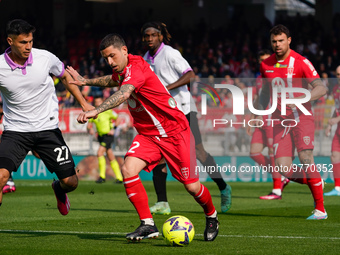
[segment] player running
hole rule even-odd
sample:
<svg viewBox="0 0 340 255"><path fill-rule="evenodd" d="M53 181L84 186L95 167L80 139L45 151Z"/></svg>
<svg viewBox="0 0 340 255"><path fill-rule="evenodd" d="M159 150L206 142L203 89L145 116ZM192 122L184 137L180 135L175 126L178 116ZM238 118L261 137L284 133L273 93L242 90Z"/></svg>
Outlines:
<svg viewBox="0 0 340 255"><path fill-rule="evenodd" d="M122 183L123 179L121 173L120 168L115 156L111 147L114 141L114 131L120 123L120 120L117 113L113 110L110 110L100 113L96 119L90 119L87 126L88 132L92 135L96 134L93 127L93 123L95 125L98 135L99 147L97 153L99 168L100 175L96 182L97 183L104 183L106 179L106 165L105 152L108 158L112 169L116 177L116 183ZM103 103L103 97L94 97L94 106L97 107ZM111 122L115 120L115 123Z"/></svg>
<svg viewBox="0 0 340 255"><path fill-rule="evenodd" d="M262 121L263 119L264 125L260 128L255 128L253 132L250 126L247 127L247 131L248 135L252 136L250 150L250 157L260 166L275 166L274 154L273 149L273 128L270 121L267 119L271 119L271 115L264 115ZM282 199L282 192L285 187L289 182L289 179L285 178L281 181L282 175L277 171L272 171L273 187L272 191L267 195L258 197L263 200L277 200ZM262 77L263 76L259 75L256 80L256 85L254 88L254 105L258 105L258 100L262 86ZM258 57L259 64L271 55L270 50L264 50L259 52L259 59ZM268 147L269 158L264 156L262 152L265 147ZM253 113L250 119L256 118Z"/></svg>
<svg viewBox="0 0 340 255"><path fill-rule="evenodd" d="M217 169L215 160L210 154L206 152L202 142L200 131L198 127L197 110L195 103L186 85L190 83L190 79L196 77L188 62L182 56L179 51L166 44L170 41L171 37L164 23L158 22L149 22L144 24L141 30L143 42L147 45L148 51L143 57L150 65L162 83L168 90L177 103L177 107L184 113L190 125L191 130L195 139L196 149L196 157L205 167L213 166ZM166 185L167 169L164 161L153 169L153 181L157 197L157 203L149 209L154 214L169 214L171 211L167 200ZM216 172L212 173L208 171L209 175L219 188L221 196L221 209L222 213L226 213L231 208L231 194L232 190L230 185L226 184L222 177L220 172Z"/></svg>
<svg viewBox="0 0 340 255"><path fill-rule="evenodd" d="M275 122L273 131L274 137L274 150L275 164L281 170L285 169L281 173L289 179L302 184L307 184L310 189L314 199L315 209L308 220L320 220L327 219L327 214L324 207L323 190L323 181L314 163L313 151L314 147L314 119L311 108L311 101L315 100L326 94L326 89L313 65L307 59L290 49L291 38L289 30L284 25L277 25L271 29L270 34L271 45L274 52L271 56L263 61L260 68L262 77L268 80L264 82L260 97L259 102L263 110L267 107L271 97L273 88L278 89L278 102L277 107L271 118L280 120ZM301 109L292 104L286 106L286 116L281 111L281 96L286 96L285 94L281 95L281 87L308 89L308 83L313 87L310 100L302 105L306 108L310 115L304 114ZM293 165L293 160L295 148L297 149L299 159L304 168L300 169ZM289 92L289 98L305 98L305 93ZM290 121L284 127L281 122L287 119L293 119L297 123L294 127L294 122Z"/></svg>
<svg viewBox="0 0 340 255"><path fill-rule="evenodd" d="M157 237L159 234L148 205L148 196L138 175L141 170L151 171L160 161L164 157L174 178L183 183L186 189L202 207L206 216L206 227L204 233L204 240L213 241L218 234L219 224L216 211L208 189L200 182L194 171L196 163L195 146L188 122L183 113L178 109L175 101L151 69L149 64L141 57L129 54L123 38L117 34L109 34L100 42L100 52L113 70L113 74L103 77L91 79L83 79L71 66L67 69L75 80L74 84L106 87L119 86L119 90L107 99L99 106L92 110L78 116L78 122L83 123L107 110L118 106L127 100L129 110L134 120L134 126L138 133L125 156L125 160L122 169L123 181L127 196L135 208L141 221L140 226L134 231L126 235L127 240L137 240L148 238Z"/></svg>
<svg viewBox="0 0 340 255"><path fill-rule="evenodd" d="M327 122L329 123L325 131L326 136L330 136L332 125L337 124L337 128L334 136L332 142L332 147L331 162L333 166L333 173L335 188L330 191L324 194L324 196L340 196L340 65L336 69L336 75L338 82L338 84L334 86L333 91L333 97L335 101L335 109L332 118Z"/></svg>
<svg viewBox="0 0 340 255"><path fill-rule="evenodd" d="M63 63L53 54L45 50L33 48L33 35L35 28L22 19L9 21L6 28L7 36L7 41L10 46L0 57L0 90L2 94L4 110L4 130L0 147L0 206L2 202L3 188L12 172L16 171L30 150L38 154L50 172L54 172L59 179L51 184L57 200L57 207L62 215L68 214L70 207L70 203L66 193L75 190L78 184L74 161L58 127L58 102L53 82L50 73L60 78L69 91L73 94L84 110L89 110L94 108L89 105L83 97L78 87L69 83L72 78L64 69Z"/></svg>

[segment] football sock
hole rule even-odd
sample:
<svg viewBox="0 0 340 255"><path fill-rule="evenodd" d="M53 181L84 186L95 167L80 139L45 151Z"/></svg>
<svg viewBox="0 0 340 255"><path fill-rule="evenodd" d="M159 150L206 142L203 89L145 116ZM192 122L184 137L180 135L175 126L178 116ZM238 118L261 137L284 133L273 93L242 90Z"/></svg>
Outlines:
<svg viewBox="0 0 340 255"><path fill-rule="evenodd" d="M266 166L270 164L270 163L266 157L261 153L257 153L255 154L250 154L250 157L260 166Z"/></svg>
<svg viewBox="0 0 340 255"><path fill-rule="evenodd" d="M106 163L105 156L100 156L99 158L98 156L99 169L100 177L104 179L106 178Z"/></svg>
<svg viewBox="0 0 340 255"><path fill-rule="evenodd" d="M217 216L217 212L215 209L215 211L212 215L208 216L205 217L209 218L216 218Z"/></svg>
<svg viewBox="0 0 340 255"><path fill-rule="evenodd" d="M272 171L273 185L273 190L279 189L281 190L281 176L280 172L276 171ZM275 164L274 155L269 155L270 161L271 166L274 167L275 167ZM282 194L277 194L277 195L281 195ZM281 193L281 191L279 192Z"/></svg>
<svg viewBox="0 0 340 255"><path fill-rule="evenodd" d="M210 216L216 211L214 205L213 205L211 196L209 191L202 183L200 189L200 190L195 196L194 194L194 199L200 204L203 209L206 216Z"/></svg>
<svg viewBox="0 0 340 255"><path fill-rule="evenodd" d="M66 199L66 195L64 195L68 192L64 190L63 190L60 184L60 181L59 180L54 183L54 189L55 193L59 200L63 203L65 203Z"/></svg>
<svg viewBox="0 0 340 255"><path fill-rule="evenodd" d="M123 181L126 192L128 198L135 208L139 216L140 220L145 219L152 218L148 203L148 197L144 187L138 175L128 178L124 178Z"/></svg>
<svg viewBox="0 0 340 255"><path fill-rule="evenodd" d="M272 192L273 193L279 196L283 195L282 194L281 188L277 189L273 189Z"/></svg>
<svg viewBox="0 0 340 255"><path fill-rule="evenodd" d="M333 166L333 173L335 185L336 187L340 187L340 162L336 163L334 163Z"/></svg>
<svg viewBox="0 0 340 255"><path fill-rule="evenodd" d="M113 170L117 180L119 181L123 181L123 177L122 176L119 165L117 161L118 160L112 160L110 163L111 167Z"/></svg>
<svg viewBox="0 0 340 255"><path fill-rule="evenodd" d="M145 225L149 225L154 226L154 222L153 218L148 218L140 220L143 221Z"/></svg>
<svg viewBox="0 0 340 255"><path fill-rule="evenodd" d="M287 171L283 170L282 175L283 175L290 180L301 184L307 184L307 176L304 169L301 168L296 166L293 168L291 167L289 171Z"/></svg>
<svg viewBox="0 0 340 255"><path fill-rule="evenodd" d="M2 204L3 203L0 203L0 207Z"/></svg>
<svg viewBox="0 0 340 255"><path fill-rule="evenodd" d="M322 212L325 212L323 194L323 188L322 181L320 173L315 169L317 169L315 165L314 164L309 166L306 170L307 178L307 183L311 191L315 204L315 209L316 209Z"/></svg>
<svg viewBox="0 0 340 255"><path fill-rule="evenodd" d="M162 171L163 168L167 166L166 165L164 162L164 164L160 164L156 166L153 170L153 180L155 191L157 195L157 202L167 202L166 182L167 174Z"/></svg>
<svg viewBox="0 0 340 255"><path fill-rule="evenodd" d="M217 185L220 191L224 190L225 189L227 185L223 179L221 173L217 171L213 172L208 171L208 173L211 178ZM217 165L213 157L208 153L207 152L207 157L205 162L202 162L202 165L206 167L210 166L214 166L216 170L217 169Z"/></svg>

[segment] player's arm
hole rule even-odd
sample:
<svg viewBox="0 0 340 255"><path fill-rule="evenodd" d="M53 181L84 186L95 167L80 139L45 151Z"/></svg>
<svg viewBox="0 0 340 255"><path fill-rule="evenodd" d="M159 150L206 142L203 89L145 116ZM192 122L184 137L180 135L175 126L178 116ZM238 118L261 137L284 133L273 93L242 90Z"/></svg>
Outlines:
<svg viewBox="0 0 340 255"><path fill-rule="evenodd" d="M93 123L92 122L88 122L87 126L87 130L89 134L94 135Z"/></svg>
<svg viewBox="0 0 340 255"><path fill-rule="evenodd" d="M174 89L190 83L190 79L194 78L195 77L195 73L192 70L187 72L183 75L175 82L166 86L168 90Z"/></svg>
<svg viewBox="0 0 340 255"><path fill-rule="evenodd" d="M78 116L77 121L80 123L85 123L89 120L87 119L93 118L99 114L100 113L118 106L128 99L132 93L135 89L134 85L129 84L125 84L121 86L119 90L108 98L100 105L93 110L83 113L82 113Z"/></svg>
<svg viewBox="0 0 340 255"><path fill-rule="evenodd" d="M338 111L335 109L332 116L328 121L328 125L327 125L325 130L325 134L328 138L329 134L330 136L332 125L334 125L340 122L340 115L338 116L337 116Z"/></svg>
<svg viewBox="0 0 340 255"><path fill-rule="evenodd" d="M79 74L73 67L69 66L67 66L66 71L71 75L74 80L70 83L79 86L89 86L108 87L113 87L118 86L120 85L116 82L112 80L111 75L108 75L101 77L89 79L86 79Z"/></svg>
<svg viewBox="0 0 340 255"><path fill-rule="evenodd" d="M84 111L88 111L94 109L94 107L86 101L78 87L79 86L77 86L73 84L72 83L73 80L71 76L68 72L64 72L64 73L60 78L62 82L66 88L75 98L79 103Z"/></svg>
<svg viewBox="0 0 340 255"><path fill-rule="evenodd" d="M318 99L323 96L327 93L327 89L325 85L324 84L321 79L315 79L310 83L313 88L311 91L311 97L310 101L313 101Z"/></svg>

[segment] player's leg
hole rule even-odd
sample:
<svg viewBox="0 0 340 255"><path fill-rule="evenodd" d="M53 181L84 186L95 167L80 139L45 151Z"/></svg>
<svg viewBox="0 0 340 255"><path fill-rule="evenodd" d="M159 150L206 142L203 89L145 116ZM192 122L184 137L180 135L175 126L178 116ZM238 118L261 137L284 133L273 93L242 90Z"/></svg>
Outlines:
<svg viewBox="0 0 340 255"><path fill-rule="evenodd" d="M161 149L162 153L166 160L170 170L174 178L183 183L186 189L194 198L199 205L203 208L206 218L206 227L204 233L204 237L206 241L213 241L218 234L219 224L217 217L217 213L212 201L212 199L209 190L199 182L198 176L199 177L198 173L195 173L196 161L195 145L191 131L188 129L183 131L176 136L165 143L163 145Z"/></svg>
<svg viewBox="0 0 340 255"><path fill-rule="evenodd" d="M154 223L148 204L148 197L144 187L139 177L139 172L143 169L149 172L157 165L162 156L156 144L148 137L137 135L134 140L127 153L122 168L123 181L126 192L128 198L135 208L139 216L141 223L139 227L133 232L127 234L126 237L129 240L140 240L146 238L150 238L157 237L159 233L157 228Z"/></svg>
<svg viewBox="0 0 340 255"><path fill-rule="evenodd" d="M14 192L16 191L16 187L14 181L12 177L12 173L8 179L7 183L5 185L2 190L3 194Z"/></svg>
<svg viewBox="0 0 340 255"><path fill-rule="evenodd" d="M333 168L333 175L335 187L330 191L326 193L324 193L324 196L340 196L340 138L338 134L336 133L334 136L332 143L332 148L331 161Z"/></svg>
<svg viewBox="0 0 340 255"><path fill-rule="evenodd" d="M120 167L111 147L111 145L109 149L108 147L106 151L107 155L108 159L109 159L111 167L116 177L116 183L122 183L123 179L121 172Z"/></svg>
<svg viewBox="0 0 340 255"><path fill-rule="evenodd" d="M5 186L10 176L10 172L5 168L0 168L0 207L2 203L3 189Z"/></svg>
<svg viewBox="0 0 340 255"><path fill-rule="evenodd" d="M104 183L106 179L106 161L105 157L106 147L106 143L103 136L99 136L98 139L100 145L99 146L97 153L98 162L99 170L99 177L96 181L96 183Z"/></svg>
<svg viewBox="0 0 340 255"><path fill-rule="evenodd" d="M196 146L195 145L197 159L201 162L203 166L208 167L213 166L217 170L217 165L214 159L205 149L203 145L200 131L198 125L197 112L190 112L186 116L190 124L190 128L194 137ZM221 195L221 209L222 213L226 213L231 207L232 201L231 195L232 191L231 187L224 181L220 172L216 171L212 172L208 170L208 173L211 178L217 185L220 191Z"/></svg>
<svg viewBox="0 0 340 255"><path fill-rule="evenodd" d="M154 214L167 215L171 213L171 211L167 198L166 184L167 172L166 163L164 159L164 157L152 171L153 175L153 182L155 190L157 197L157 202L151 207L150 208L151 213Z"/></svg>

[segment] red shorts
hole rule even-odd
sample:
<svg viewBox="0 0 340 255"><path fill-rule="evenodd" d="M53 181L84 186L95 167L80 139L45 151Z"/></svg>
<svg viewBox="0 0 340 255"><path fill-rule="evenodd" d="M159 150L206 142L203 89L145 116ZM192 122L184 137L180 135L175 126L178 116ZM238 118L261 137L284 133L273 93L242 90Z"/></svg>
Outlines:
<svg viewBox="0 0 340 255"><path fill-rule="evenodd" d="M269 126L264 126L261 128L255 128L253 135L252 134L251 144L257 143L264 144L262 145L269 147L267 148L272 148L273 146L273 127Z"/></svg>
<svg viewBox="0 0 340 255"><path fill-rule="evenodd" d="M332 152L335 151L340 152L340 134L339 136L338 132L335 132L335 134L332 141Z"/></svg>
<svg viewBox="0 0 340 255"><path fill-rule="evenodd" d="M190 129L188 128L171 137L162 137L138 135L135 137L133 142L125 156L126 157L130 156L139 158L149 163L144 171L150 172L158 163L164 157L174 178L184 184L194 183L199 180L199 175L195 173L196 163L195 141Z"/></svg>
<svg viewBox="0 0 340 255"><path fill-rule="evenodd" d="M296 148L298 152L309 149L314 150L314 133L315 129L314 122L314 118L311 116L303 116L295 127L286 127L282 126L280 122L274 126L273 130L274 140L273 149L274 147L274 154L275 158L286 157L293 157L295 149ZM293 124L288 122L284 124L286 125Z"/></svg>

